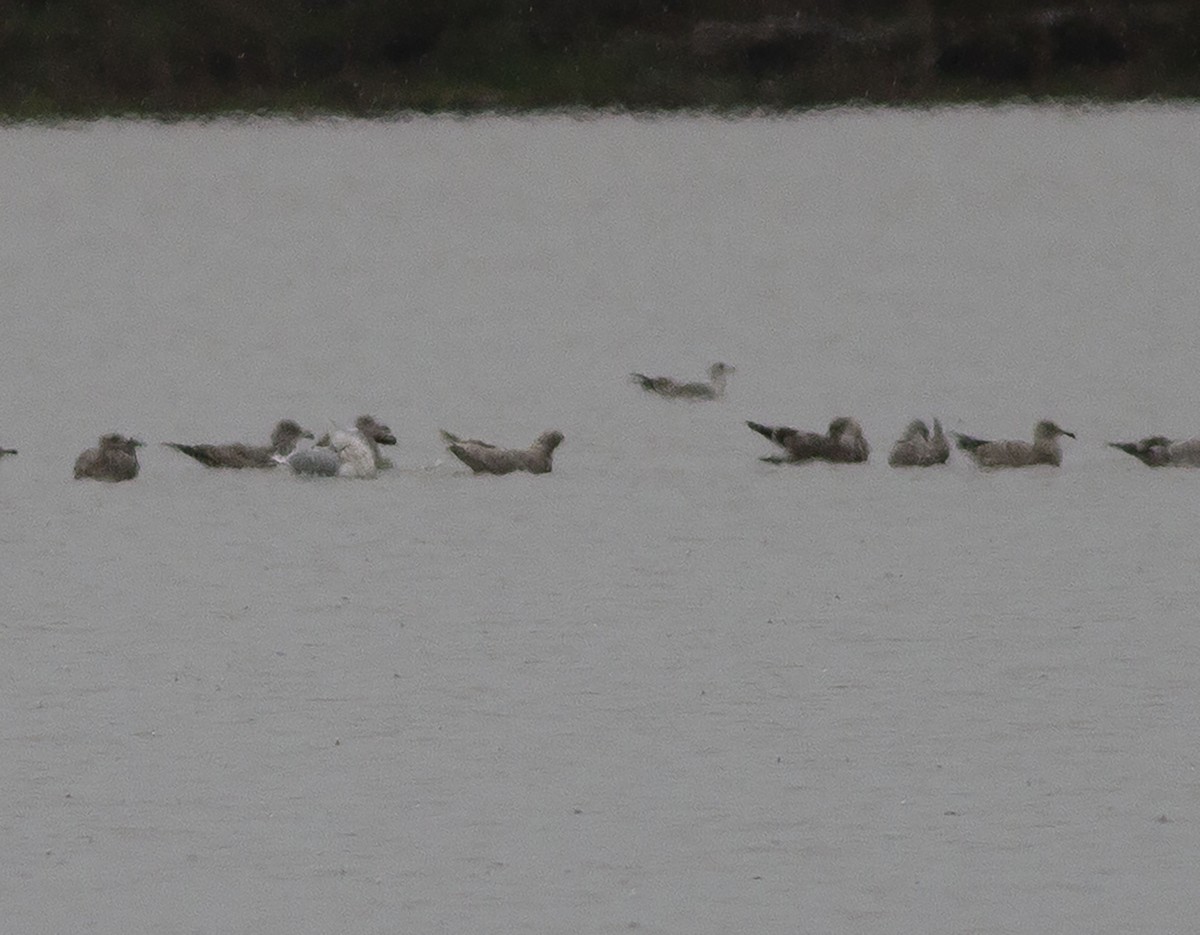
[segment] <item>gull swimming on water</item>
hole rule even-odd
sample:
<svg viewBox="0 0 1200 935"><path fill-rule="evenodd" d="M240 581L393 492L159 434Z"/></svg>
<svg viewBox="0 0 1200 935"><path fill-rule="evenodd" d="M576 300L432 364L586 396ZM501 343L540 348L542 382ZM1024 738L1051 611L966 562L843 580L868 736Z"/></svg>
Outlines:
<svg viewBox="0 0 1200 935"><path fill-rule="evenodd" d="M889 466L931 466L946 463L949 455L949 446L939 419L934 418L932 435L924 420L916 419L909 424L901 437L894 445L889 456Z"/></svg>
<svg viewBox="0 0 1200 935"><path fill-rule="evenodd" d="M5 448L0 447L0 457L7 455L15 455L19 452L15 449L11 449Z"/></svg>
<svg viewBox="0 0 1200 935"><path fill-rule="evenodd" d="M1074 434L1060 427L1051 420L1042 420L1035 425L1032 442L1010 440L1000 441L989 441L955 433L958 447L968 453L981 467L1018 467L1040 465L1060 466L1062 458L1062 451L1058 438L1064 436L1075 438Z"/></svg>
<svg viewBox="0 0 1200 935"><path fill-rule="evenodd" d="M560 431L544 431L529 448L521 449L506 449L475 439L463 439L442 429L440 434L447 443L448 450L476 473L486 473L502 475L517 471L526 471L533 474L551 473L553 452L565 438Z"/></svg>
<svg viewBox="0 0 1200 935"><path fill-rule="evenodd" d="M144 445L141 441L113 433L100 436L98 447L88 449L79 455L74 465L74 479L87 478L115 482L133 479L138 475L139 467L135 449Z"/></svg>
<svg viewBox="0 0 1200 935"><path fill-rule="evenodd" d="M275 455L275 460L291 467L294 473L303 475L357 477L374 477L378 470L392 466L391 462L380 454L379 445L395 445L396 438L387 426L368 415L357 418L355 431L338 430L324 436L312 447L295 451L288 455Z"/></svg>
<svg viewBox="0 0 1200 935"><path fill-rule="evenodd" d="M296 474L361 478L374 478L378 471L374 452L367 440L359 431L338 431L331 433L327 446L315 447L294 452L289 455L274 455L275 462L290 466Z"/></svg>
<svg viewBox="0 0 1200 935"><path fill-rule="evenodd" d="M225 468L270 468L276 466L275 455L286 455L293 451L300 438L313 439L313 434L305 430L292 420L286 419L277 423L271 437L271 445L255 446L238 443L216 444L185 444L165 442L165 446L173 448L193 458L208 467Z"/></svg>
<svg viewBox="0 0 1200 935"><path fill-rule="evenodd" d="M1152 436L1132 443L1110 442L1110 446L1134 456L1150 467L1173 466L1200 467L1200 437L1176 442L1162 436Z"/></svg>
<svg viewBox="0 0 1200 935"><path fill-rule="evenodd" d="M382 455L379 449L380 445L393 446L397 444L397 440L390 427L380 422L370 415L363 415L358 417L355 424L358 432L364 437L371 449L377 469L384 469L393 467L391 460Z"/></svg>
<svg viewBox="0 0 1200 935"><path fill-rule="evenodd" d="M797 463L820 460L837 463L862 463L868 460L870 448L857 421L848 417L840 417L830 421L827 434L798 430L787 426L772 427L750 421L746 423L752 430L766 437L783 448L785 455L766 456L759 459L771 463Z"/></svg>
<svg viewBox="0 0 1200 935"><path fill-rule="evenodd" d="M736 368L720 362L710 365L709 372L710 382L696 382L680 383L669 377L650 377L640 373L631 374L632 379L640 384L646 391L655 393L667 398L697 400L713 400L721 398L725 393L727 375L734 373Z"/></svg>
<svg viewBox="0 0 1200 935"><path fill-rule="evenodd" d="M276 461L287 464L298 474L325 476L337 476L344 462L334 449L331 434L326 434L310 448L297 450L288 455L276 457ZM370 449L375 470L380 470L392 467L392 462L380 454L379 445L396 445L396 439L390 428L369 415L361 415L355 422L355 432Z"/></svg>

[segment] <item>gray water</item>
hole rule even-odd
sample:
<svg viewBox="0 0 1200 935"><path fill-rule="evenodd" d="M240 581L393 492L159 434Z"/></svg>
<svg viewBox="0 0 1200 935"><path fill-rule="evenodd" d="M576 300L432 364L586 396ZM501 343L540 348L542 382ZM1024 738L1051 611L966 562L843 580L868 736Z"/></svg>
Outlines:
<svg viewBox="0 0 1200 935"><path fill-rule="evenodd" d="M1200 340L1200 110L1141 109L833 113L785 120L495 119L313 124L270 122L0 129L1 443L22 451L0 463L3 559L0 910L9 932L368 933L1159 933L1191 931L1200 828L1196 701L1200 678L1195 536L1200 473L1149 469L1103 443L1151 434L1200 435L1191 377ZM370 482L207 470L159 441L262 441L283 416L318 431L375 413L399 435L395 468ZM1042 416L1073 430L1061 469L982 473L957 453L943 469L896 471L885 466L890 442L917 415L983 437L1026 438ZM770 466L744 419L818 429L843 413L861 420L875 452L866 466ZM474 477L441 448L437 428L517 446L554 427L567 436L549 476ZM72 459L107 430L143 437L142 476L119 486L71 480ZM724 401L690 404L654 399L627 381L632 370L698 379L714 359L737 366Z"/></svg>

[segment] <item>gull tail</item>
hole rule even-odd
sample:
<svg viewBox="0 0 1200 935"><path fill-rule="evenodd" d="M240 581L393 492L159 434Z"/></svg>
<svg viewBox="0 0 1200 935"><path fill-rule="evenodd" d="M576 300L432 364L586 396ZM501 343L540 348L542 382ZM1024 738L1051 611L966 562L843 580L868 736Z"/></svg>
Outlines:
<svg viewBox="0 0 1200 935"><path fill-rule="evenodd" d="M755 432L769 439L778 443L779 441L776 428L751 421L745 422L749 428Z"/></svg>
<svg viewBox="0 0 1200 935"><path fill-rule="evenodd" d="M169 442L163 442L162 445L176 450L188 456L209 467L217 466L218 462L214 459L208 450L207 446L185 444Z"/></svg>

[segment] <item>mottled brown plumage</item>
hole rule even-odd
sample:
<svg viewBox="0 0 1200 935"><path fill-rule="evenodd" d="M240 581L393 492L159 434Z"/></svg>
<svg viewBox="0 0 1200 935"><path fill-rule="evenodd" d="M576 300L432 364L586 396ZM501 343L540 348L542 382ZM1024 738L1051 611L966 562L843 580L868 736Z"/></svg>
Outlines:
<svg viewBox="0 0 1200 935"><path fill-rule="evenodd" d="M163 444L193 458L208 467L221 468L271 468L276 465L275 456L289 454L301 438L313 438L313 434L305 430L292 420L281 420L272 433L270 445L256 446L239 443L215 444L186 444L167 442Z"/></svg>
<svg viewBox="0 0 1200 935"><path fill-rule="evenodd" d="M713 400L721 398L725 393L727 375L734 373L736 368L717 361L709 367L710 382L692 382L682 383L668 377L652 377L639 373L631 374L632 379L641 385L643 389L666 398L692 400Z"/></svg>
<svg viewBox="0 0 1200 935"><path fill-rule="evenodd" d="M502 475L517 471L525 471L535 474L544 474L552 471L552 454L564 437L560 431L549 431L542 433L530 448L523 449L505 449L477 440L465 440L443 430L441 435L448 443L448 450L476 473L486 473Z"/></svg>
<svg viewBox="0 0 1200 935"><path fill-rule="evenodd" d="M995 468L1006 467L1021 467L1041 465L1061 466L1062 454L1059 436L1075 438L1074 434L1060 427L1051 420L1042 420L1035 425L1033 442L1015 440L989 441L955 433L958 447L969 454L981 467Z"/></svg>
<svg viewBox="0 0 1200 935"><path fill-rule="evenodd" d="M949 455L949 445L939 420L935 418L933 422L934 427L932 434L924 421L919 419L915 420L909 424L900 439L895 443L889 456L889 465L894 467L917 466L931 466L946 463Z"/></svg>
<svg viewBox="0 0 1200 935"><path fill-rule="evenodd" d="M1110 442L1110 446L1134 456L1147 465L1152 467L1171 466L1200 467L1200 437L1177 442L1162 436L1151 436L1132 443Z"/></svg>
<svg viewBox="0 0 1200 935"><path fill-rule="evenodd" d="M840 417L831 421L826 434L798 430L787 426L772 427L750 421L746 423L751 429L779 445L784 451L784 455L766 456L760 459L769 463L799 463L816 460L838 463L862 463L868 460L870 448L857 421L848 417Z"/></svg>
<svg viewBox="0 0 1200 935"><path fill-rule="evenodd" d="M130 480L136 477L139 471L139 465L136 454L136 448L142 446L143 442L114 433L101 436L97 447L86 450L78 456L74 465L74 479L93 479L111 482Z"/></svg>

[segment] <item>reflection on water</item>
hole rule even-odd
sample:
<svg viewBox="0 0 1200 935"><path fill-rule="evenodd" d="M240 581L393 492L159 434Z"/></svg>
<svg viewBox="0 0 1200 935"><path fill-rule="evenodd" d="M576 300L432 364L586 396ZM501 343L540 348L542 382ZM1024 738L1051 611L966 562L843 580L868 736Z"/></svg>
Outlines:
<svg viewBox="0 0 1200 935"><path fill-rule="evenodd" d="M73 130L5 129L0 258L7 286L0 441L22 451L0 463L6 581L6 877L13 930L362 931L733 931L1024 932L1069 927L1134 932L1184 929L1180 901L1195 844L1190 704L1196 687L1194 473L1149 470L1105 442L1200 430L1181 382L1197 340L1195 110L848 113L780 121L500 119L363 124L90 125ZM371 481L308 480L269 470L211 471L156 443L179 439L256 441L281 417L321 431L374 412L396 432L395 467ZM890 470L885 452L916 415L985 438L1022 438L1040 417L1070 428L1061 468L982 473L957 450L942 468ZM859 420L873 452L867 465L767 465L746 420L818 430L842 414ZM549 476L475 477L444 451L438 428L518 448L552 425L566 435ZM137 481L116 485L72 483L71 460L107 430L147 440ZM628 373L699 375L716 359L737 366L723 399L695 403L644 394Z"/></svg>

